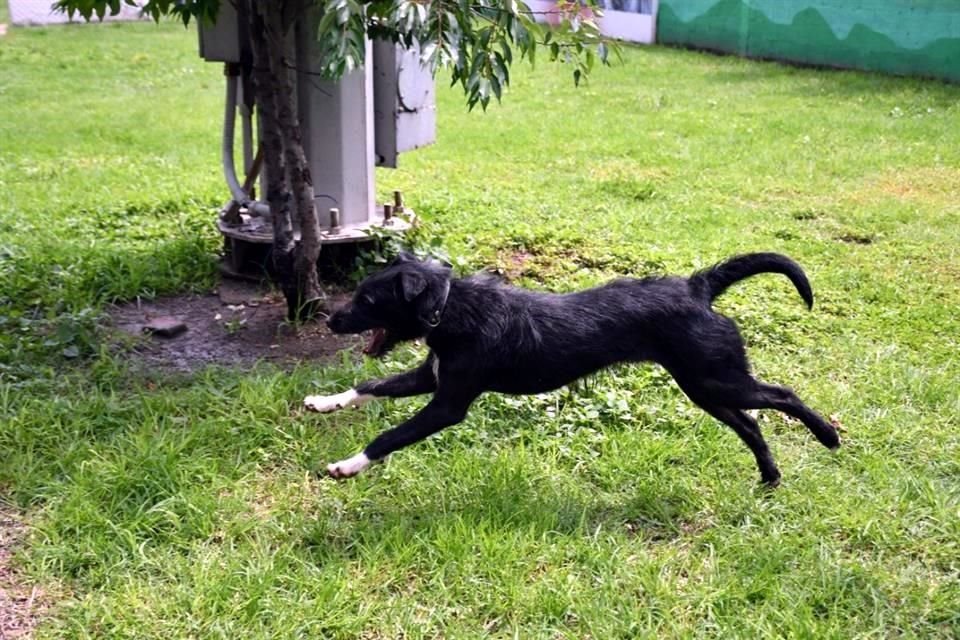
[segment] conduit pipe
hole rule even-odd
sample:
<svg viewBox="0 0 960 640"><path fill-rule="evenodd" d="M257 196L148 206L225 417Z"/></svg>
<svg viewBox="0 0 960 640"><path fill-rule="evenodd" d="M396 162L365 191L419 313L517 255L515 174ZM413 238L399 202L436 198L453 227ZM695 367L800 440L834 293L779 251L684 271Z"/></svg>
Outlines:
<svg viewBox="0 0 960 640"><path fill-rule="evenodd" d="M228 62L224 67L224 72L226 79L226 94L222 143L222 161L224 176L232 196L232 201L225 204L224 211L229 211L235 203L245 207L253 214L267 217L270 213L269 205L263 202L252 200L239 181L236 172L234 158L234 135L237 104L237 89L240 79L239 66ZM245 162L248 166L248 171L253 169L252 160L247 157L252 155L252 140L248 140L248 135L252 138L252 123L244 121L244 150Z"/></svg>

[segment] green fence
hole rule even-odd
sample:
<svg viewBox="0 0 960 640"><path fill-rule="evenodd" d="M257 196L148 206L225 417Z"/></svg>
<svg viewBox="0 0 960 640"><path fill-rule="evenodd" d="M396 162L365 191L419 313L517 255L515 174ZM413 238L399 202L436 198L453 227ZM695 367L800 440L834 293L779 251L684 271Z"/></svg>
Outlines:
<svg viewBox="0 0 960 640"><path fill-rule="evenodd" d="M867 69L897 74L935 77L960 82L960 0L660 0L657 27L657 41L755 57L777 59L810 64Z"/></svg>

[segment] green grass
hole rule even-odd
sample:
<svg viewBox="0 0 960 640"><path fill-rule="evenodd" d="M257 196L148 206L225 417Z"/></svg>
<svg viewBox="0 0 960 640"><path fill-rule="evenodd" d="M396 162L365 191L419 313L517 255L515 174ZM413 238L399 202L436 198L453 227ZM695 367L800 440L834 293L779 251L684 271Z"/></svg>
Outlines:
<svg viewBox="0 0 960 640"><path fill-rule="evenodd" d="M406 348L386 362L305 363L288 373L263 365L249 371L210 369L186 378L131 372L121 359L100 352L95 318L108 301L207 287L214 281L214 210L226 194L217 168L222 71L196 57L195 34L172 24L14 30L0 42L0 476L2 497L26 511L33 532L17 561L57 602L39 638L322 637L595 637L956 637L960 630L960 398L957 394L960 279L960 88L932 82L787 67L657 48L627 50L625 66L597 72L587 87L575 90L563 68L520 69L504 106L468 115L455 91L440 90L440 144L403 157L401 170L378 173L380 190L402 189L434 235L472 267L502 267L526 285L566 291L624 273L687 272L735 252L772 249L793 255L809 272L818 302L809 313L783 278L754 278L717 302L740 323L759 375L794 386L811 405L843 422L845 446L834 456L815 443L802 428L771 414L762 423L785 478L776 493L758 491L752 456L731 432L692 407L661 371L644 366L602 374L584 389L528 398L483 397L466 422L341 485L313 475L325 463L353 453L378 431L415 411L423 400L385 403L331 416L301 415L299 399L411 365L423 352ZM61 352L92 356L63 362Z"/></svg>

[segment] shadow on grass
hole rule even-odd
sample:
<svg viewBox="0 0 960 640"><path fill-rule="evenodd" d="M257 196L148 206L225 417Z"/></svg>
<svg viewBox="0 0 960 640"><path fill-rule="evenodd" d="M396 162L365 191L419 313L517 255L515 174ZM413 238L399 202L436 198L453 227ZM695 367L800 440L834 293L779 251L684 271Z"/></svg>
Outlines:
<svg viewBox="0 0 960 640"><path fill-rule="evenodd" d="M560 538L585 540L614 533L637 538L641 544L670 543L701 527L696 524L698 510L692 487L639 485L633 498L592 496L589 486L555 487L504 486L475 484L454 499L435 494L408 501L386 500L348 520L320 516L305 530L302 545L307 557L318 564L357 557L362 550L379 549L392 556L408 554L411 547L431 548L454 536L466 540L488 537L502 541L520 537L534 541Z"/></svg>
<svg viewBox="0 0 960 640"><path fill-rule="evenodd" d="M782 61L766 60L764 65L750 65L737 68L723 68L712 71L704 77L710 84L729 85L755 85L777 93L785 93L798 97L826 96L855 99L865 97L872 97L886 101L892 99L899 92L909 91L924 99L924 103L944 110L954 106L960 92L960 86L941 80L886 75L882 73L850 69L788 64ZM780 91L770 85L771 81L791 82Z"/></svg>

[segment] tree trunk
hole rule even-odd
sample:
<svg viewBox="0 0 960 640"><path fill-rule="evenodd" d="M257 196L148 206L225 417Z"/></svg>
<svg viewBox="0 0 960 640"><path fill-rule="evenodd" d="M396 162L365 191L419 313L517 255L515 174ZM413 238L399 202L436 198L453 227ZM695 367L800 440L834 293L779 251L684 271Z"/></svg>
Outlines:
<svg viewBox="0 0 960 640"><path fill-rule="evenodd" d="M320 249L318 220L313 205L313 188L299 133L299 123L296 116L294 89L285 60L286 39L283 35L283 3L246 0L240 4L249 26L252 55L252 74L256 106L260 117L260 137L264 152L264 176L267 183L266 198L270 208L273 226L273 261L278 283L286 299L289 320L309 319L324 309L324 299L316 271L316 263ZM301 228L301 242L295 241L292 214L295 205Z"/></svg>
<svg viewBox="0 0 960 640"><path fill-rule="evenodd" d="M299 278L300 304L300 316L311 317L325 306L325 297L320 286L316 266L321 249L319 221L315 207L315 197L309 165L303 148L296 99L291 49L282 8L273 10L263 9L270 50L270 72L279 88L276 94L278 123L284 144L284 162L299 224L301 237L295 251L294 269ZM260 6L277 6L268 2Z"/></svg>

